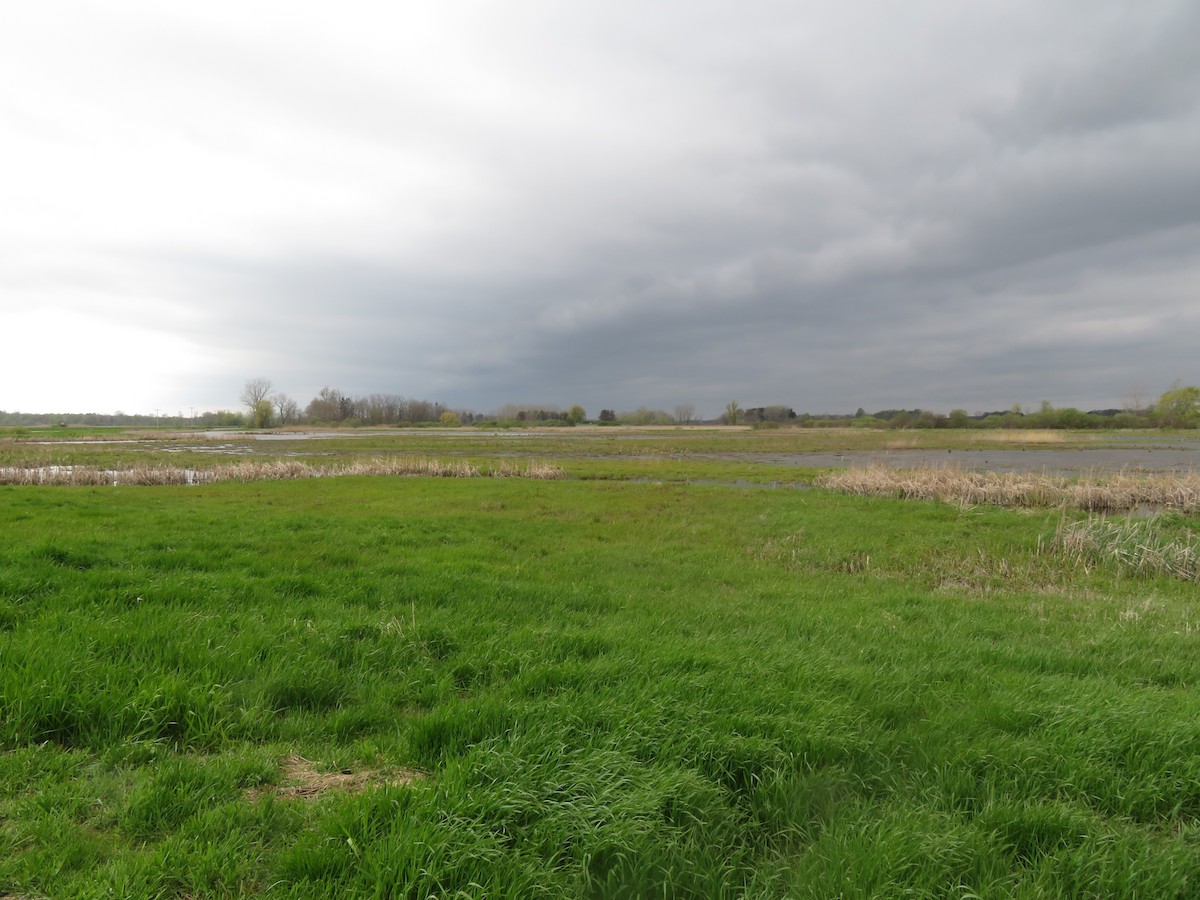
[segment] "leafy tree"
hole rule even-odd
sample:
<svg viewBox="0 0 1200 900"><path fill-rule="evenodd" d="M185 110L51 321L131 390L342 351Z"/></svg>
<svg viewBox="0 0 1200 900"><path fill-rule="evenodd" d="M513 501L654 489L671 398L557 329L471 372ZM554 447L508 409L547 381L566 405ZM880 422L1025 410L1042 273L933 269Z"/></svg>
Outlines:
<svg viewBox="0 0 1200 900"><path fill-rule="evenodd" d="M1084 429L1097 426L1097 421L1077 408L1069 407L1054 411L1054 427L1069 429Z"/></svg>
<svg viewBox="0 0 1200 900"><path fill-rule="evenodd" d="M1172 388L1161 395L1155 409L1160 424L1165 427L1182 428L1194 427L1200 424L1200 387L1192 386L1182 386L1177 380Z"/></svg>
<svg viewBox="0 0 1200 900"><path fill-rule="evenodd" d="M623 412L618 417L620 421L632 425L668 425L673 423L673 418L665 410L652 410L643 406L632 412Z"/></svg>
<svg viewBox="0 0 1200 900"><path fill-rule="evenodd" d="M441 414L439 421L442 425L449 426L457 426L461 424L459 417L453 411L447 410Z"/></svg>
<svg viewBox="0 0 1200 900"><path fill-rule="evenodd" d="M581 405L572 405L567 413L566 420L569 424L574 425L580 424L586 420L586 411Z"/></svg>
<svg viewBox="0 0 1200 900"><path fill-rule="evenodd" d="M609 409L602 409L599 415L599 421L604 422L614 422L618 419L615 410Z"/></svg>
<svg viewBox="0 0 1200 900"><path fill-rule="evenodd" d="M736 425L738 421L739 411L738 401L732 401L725 407L724 417L726 424L732 425Z"/></svg>
<svg viewBox="0 0 1200 900"><path fill-rule="evenodd" d="M274 405L270 399L265 398L258 401L251 410L249 425L254 428L271 428L274 423Z"/></svg>

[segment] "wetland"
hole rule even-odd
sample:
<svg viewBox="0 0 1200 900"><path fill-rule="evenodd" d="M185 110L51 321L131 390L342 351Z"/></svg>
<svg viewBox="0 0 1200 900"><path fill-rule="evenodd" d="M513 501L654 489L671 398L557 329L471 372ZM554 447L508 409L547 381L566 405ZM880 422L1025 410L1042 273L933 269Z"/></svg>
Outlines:
<svg viewBox="0 0 1200 900"><path fill-rule="evenodd" d="M24 897L558 897L1191 896L1200 878L1200 616L1196 591L1196 514L1182 505L1150 518L1100 517L1050 491L1191 490L1193 473L1132 467L1112 450L1189 451L1187 436L1145 435L803 432L693 429L479 433L412 429L295 437L138 433L135 443L65 444L0 439L0 466L212 471L235 465L261 476L196 484L0 485L0 895ZM931 460L1033 454L1046 471L878 465L924 454ZM271 467L341 467L339 477L271 478ZM805 491L754 490L769 483L805 484Z"/></svg>

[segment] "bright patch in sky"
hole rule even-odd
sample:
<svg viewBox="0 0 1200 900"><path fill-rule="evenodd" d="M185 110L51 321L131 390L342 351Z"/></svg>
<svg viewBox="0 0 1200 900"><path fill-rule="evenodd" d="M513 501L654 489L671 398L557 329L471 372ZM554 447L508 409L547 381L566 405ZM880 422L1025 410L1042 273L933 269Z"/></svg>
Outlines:
<svg viewBox="0 0 1200 900"><path fill-rule="evenodd" d="M19 380L19 394L26 402L5 407L10 411L45 412L83 412L149 414L157 410L188 414L188 398L203 361L195 346L184 337L134 325L126 319L117 320L79 311L59 311L49 314L32 310L18 310L7 316L6 331L18 339L5 342L5 373ZM63 407L64 398L70 398L72 406Z"/></svg>

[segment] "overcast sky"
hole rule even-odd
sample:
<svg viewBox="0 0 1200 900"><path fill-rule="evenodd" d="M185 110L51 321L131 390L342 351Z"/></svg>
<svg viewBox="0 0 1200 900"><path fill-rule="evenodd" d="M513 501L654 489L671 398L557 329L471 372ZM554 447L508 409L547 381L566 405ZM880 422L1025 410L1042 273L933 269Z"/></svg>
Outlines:
<svg viewBox="0 0 1200 900"><path fill-rule="evenodd" d="M1200 4L1192 0L738 0L428 2L33 0L5 7L0 45L0 410L154 412L237 406L243 382L262 375L304 406L324 384L352 393L389 392L487 411L510 401L626 409L693 403L701 415L717 415L729 400L815 412L900 407L983 410L1048 399L1057 406L1115 407L1200 377Z"/></svg>

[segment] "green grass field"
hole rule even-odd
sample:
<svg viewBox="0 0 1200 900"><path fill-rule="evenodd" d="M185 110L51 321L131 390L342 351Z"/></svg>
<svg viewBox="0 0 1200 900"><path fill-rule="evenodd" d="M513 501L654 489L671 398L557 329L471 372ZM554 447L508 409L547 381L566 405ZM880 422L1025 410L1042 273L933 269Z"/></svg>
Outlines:
<svg viewBox="0 0 1200 900"><path fill-rule="evenodd" d="M556 455L542 457L607 473L559 480L356 477L178 487L0 487L0 897L632 897L1196 897L1200 884L1200 609L1194 580L1135 572L1104 556L1058 551L1055 537L1077 512L1016 510L805 491L637 481L647 459ZM693 458L686 445L660 440L662 466L732 479L754 465ZM1186 544L1197 518L1170 514L1160 528ZM39 447L37 459L104 450ZM495 457L498 437L462 456ZM426 434L420 452L456 453ZM32 459L25 448L7 445L5 462ZM358 452L309 442L307 453Z"/></svg>

